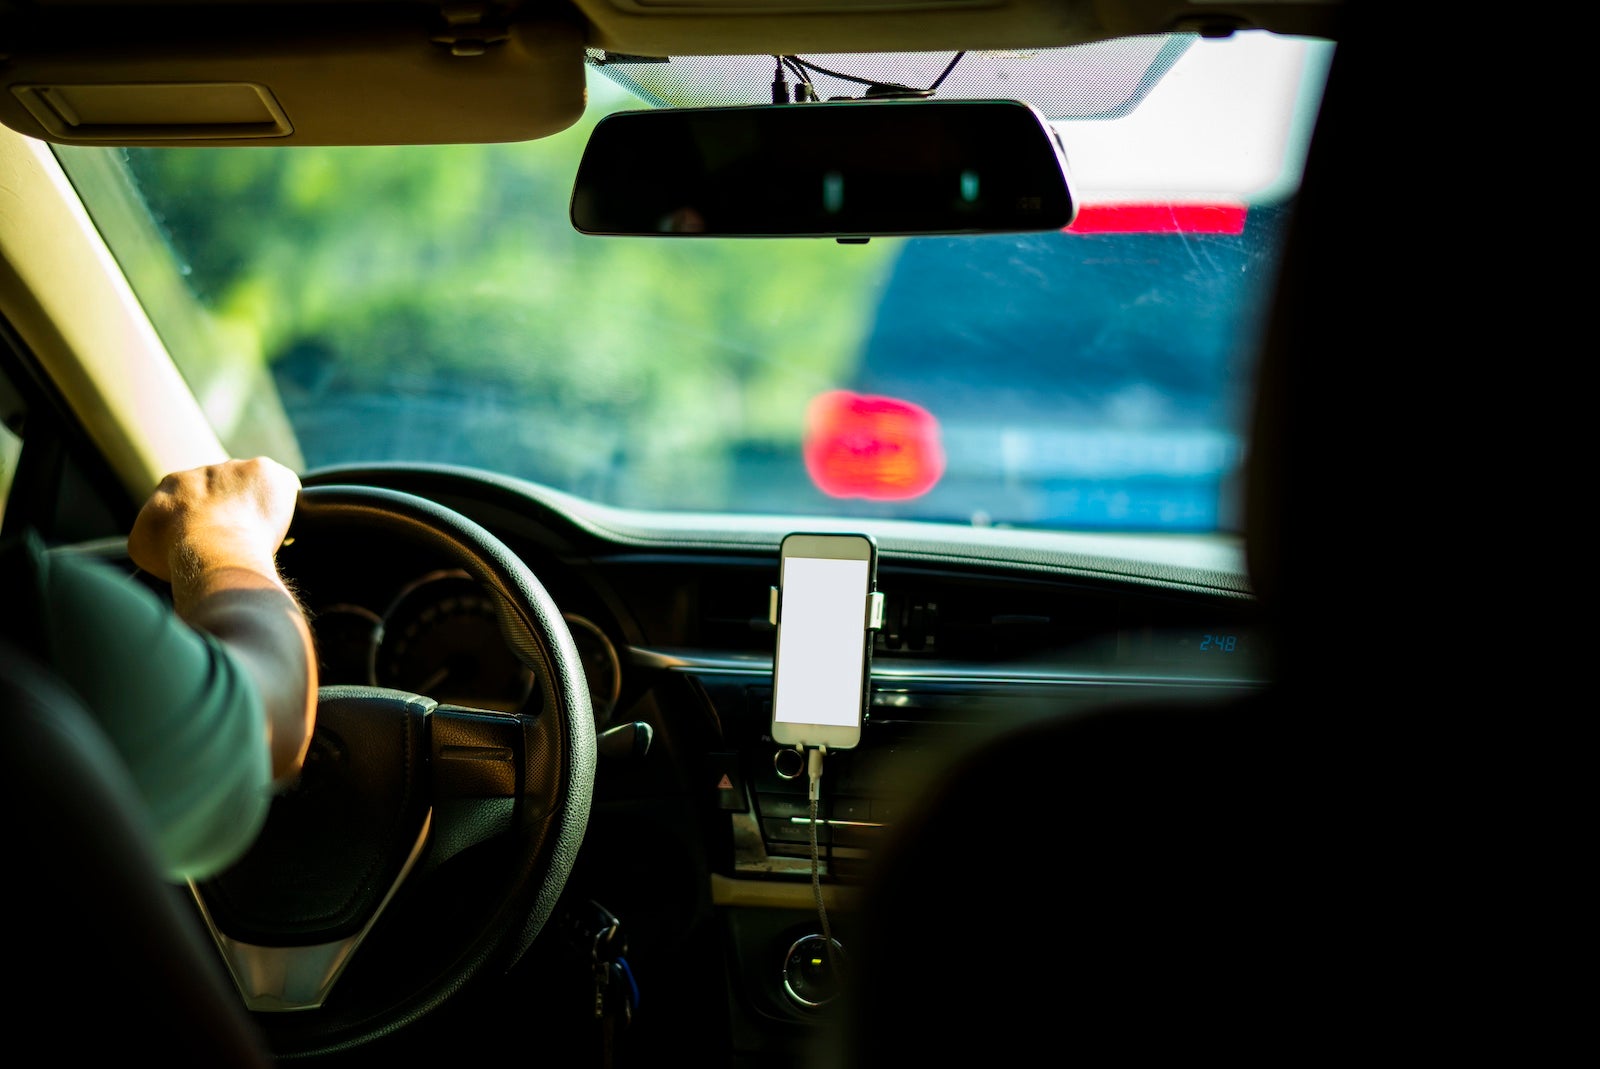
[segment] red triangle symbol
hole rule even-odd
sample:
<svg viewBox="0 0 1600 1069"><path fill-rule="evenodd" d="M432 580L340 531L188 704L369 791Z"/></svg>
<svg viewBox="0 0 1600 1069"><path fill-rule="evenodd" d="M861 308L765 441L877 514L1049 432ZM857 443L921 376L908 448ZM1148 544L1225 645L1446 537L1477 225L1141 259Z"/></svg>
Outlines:
<svg viewBox="0 0 1600 1069"><path fill-rule="evenodd" d="M724 774L717 786L719 790L733 790L733 785L728 775Z"/></svg>

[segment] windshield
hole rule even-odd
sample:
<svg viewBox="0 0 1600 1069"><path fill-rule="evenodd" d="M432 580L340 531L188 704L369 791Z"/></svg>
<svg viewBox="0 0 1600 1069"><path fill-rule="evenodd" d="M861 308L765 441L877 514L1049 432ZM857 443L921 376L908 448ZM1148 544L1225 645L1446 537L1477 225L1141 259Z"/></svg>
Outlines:
<svg viewBox="0 0 1600 1069"><path fill-rule="evenodd" d="M1237 495L1256 350L1330 45L1243 33L1230 40L1161 39L1124 87L1102 61L1072 63L1075 51L974 54L959 93L1027 98L1053 121L1065 148L1080 214L1066 231L1041 234L870 240L598 238L576 234L567 215L572 181L589 129L607 112L687 101L639 66L592 54L587 114L572 130L524 144L361 148L57 149L60 157L224 441L237 456L266 452L304 471L338 464L400 461L467 465L548 485L601 503L638 509L904 518L984 525L1122 531L1229 532L1240 525ZM771 59L728 60L743 91L770 92ZM924 85L936 66L904 57L869 57L907 84ZM1121 100L1066 90L1074 77ZM815 70L838 70L852 57L819 57Z"/></svg>

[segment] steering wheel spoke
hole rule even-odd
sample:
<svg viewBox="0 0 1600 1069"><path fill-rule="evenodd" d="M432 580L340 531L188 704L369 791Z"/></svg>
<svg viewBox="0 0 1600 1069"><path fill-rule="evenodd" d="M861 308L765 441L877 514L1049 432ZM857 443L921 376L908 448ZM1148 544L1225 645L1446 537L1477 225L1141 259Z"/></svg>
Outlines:
<svg viewBox="0 0 1600 1069"><path fill-rule="evenodd" d="M429 864L439 864L467 849L512 830L519 804L547 811L542 801L549 785L531 781L528 754L538 745L537 726L527 716L441 704L431 714L432 797L436 814L434 846L429 851Z"/></svg>

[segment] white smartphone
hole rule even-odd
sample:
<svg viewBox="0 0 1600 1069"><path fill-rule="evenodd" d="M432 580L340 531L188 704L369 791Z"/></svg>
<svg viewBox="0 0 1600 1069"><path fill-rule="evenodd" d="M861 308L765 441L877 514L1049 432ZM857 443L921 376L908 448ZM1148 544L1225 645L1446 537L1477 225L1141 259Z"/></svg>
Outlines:
<svg viewBox="0 0 1600 1069"><path fill-rule="evenodd" d="M876 578L876 543L867 535L793 533L781 541L773 685L772 737L778 744L846 750L858 744L868 696L872 629L870 606Z"/></svg>

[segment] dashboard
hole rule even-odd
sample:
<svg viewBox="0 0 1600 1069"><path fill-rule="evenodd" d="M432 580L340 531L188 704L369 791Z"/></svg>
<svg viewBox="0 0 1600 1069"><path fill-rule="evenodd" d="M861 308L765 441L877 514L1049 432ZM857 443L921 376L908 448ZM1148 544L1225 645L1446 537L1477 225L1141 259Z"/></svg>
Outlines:
<svg viewBox="0 0 1600 1069"><path fill-rule="evenodd" d="M429 497L487 528L526 562L560 609L583 659L601 743L591 818L567 893L621 920L642 1003L634 1025L667 1042L731 1033L738 1052L773 1064L824 1021L836 985L827 962L848 961L857 895L897 823L947 762L986 736L1036 720L1157 695L1229 695L1264 686L1266 659L1241 561L1229 546L1186 558L1174 546L1137 559L1089 538L1077 547L1020 533L955 531L946 537L874 523L885 622L874 638L868 709L859 746L829 755L814 819L802 761L770 735L773 627L768 614L783 521L750 517L695 520L611 511L527 484L447 467L328 469L305 477L306 485L358 483ZM312 616L325 683L351 682L415 691L447 704L537 713L540 689L498 632L493 601L469 576L423 550L354 533L293 540L279 556ZM996 784L996 818L1037 822L1041 846L1048 845L1052 813L1015 810L1007 784ZM952 842L952 865L979 844ZM543 1004L536 979L522 1005ZM705 990L726 991L726 1000L707 1003Z"/></svg>

